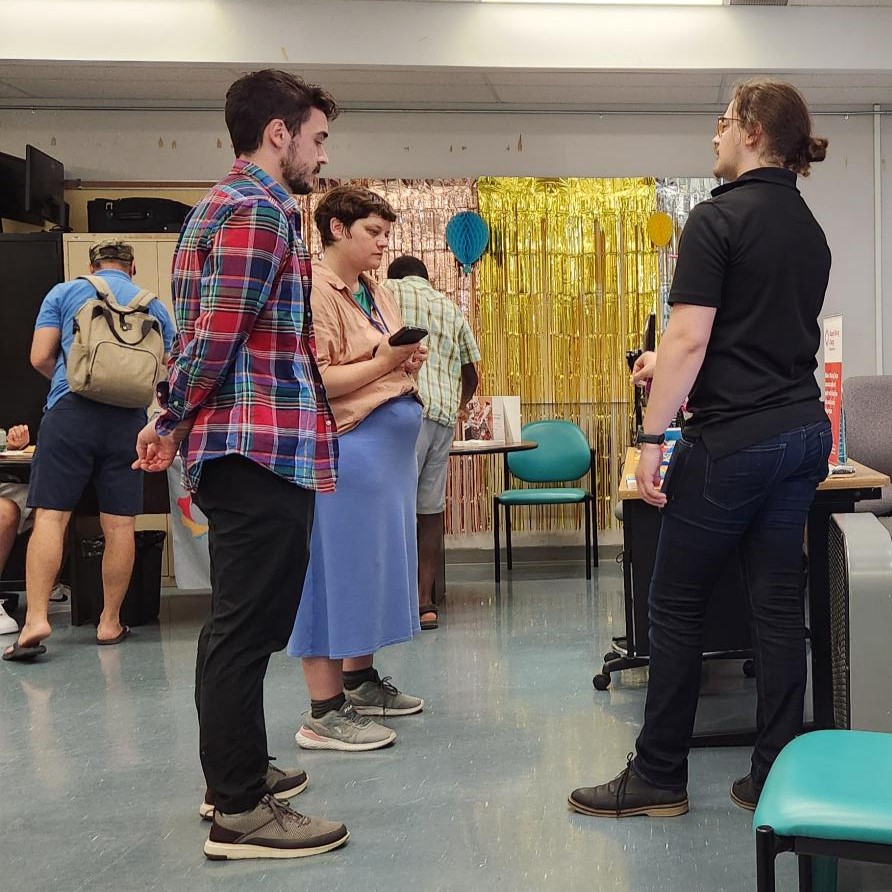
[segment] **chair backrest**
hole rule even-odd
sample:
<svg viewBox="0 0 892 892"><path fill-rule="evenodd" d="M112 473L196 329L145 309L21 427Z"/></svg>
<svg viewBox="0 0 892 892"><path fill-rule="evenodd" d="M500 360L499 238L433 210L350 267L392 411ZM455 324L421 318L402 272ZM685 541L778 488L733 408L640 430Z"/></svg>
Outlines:
<svg viewBox="0 0 892 892"><path fill-rule="evenodd" d="M845 413L847 455L853 459L881 472L892 475L892 376L864 376L845 379L843 386L843 406Z"/></svg>
<svg viewBox="0 0 892 892"><path fill-rule="evenodd" d="M521 433L521 439L538 443L538 448L522 452L508 453L508 465L513 475L527 482L564 482L577 480L589 470L591 463L591 453L590 446L582 430L574 423L563 420L545 420L524 424Z"/></svg>

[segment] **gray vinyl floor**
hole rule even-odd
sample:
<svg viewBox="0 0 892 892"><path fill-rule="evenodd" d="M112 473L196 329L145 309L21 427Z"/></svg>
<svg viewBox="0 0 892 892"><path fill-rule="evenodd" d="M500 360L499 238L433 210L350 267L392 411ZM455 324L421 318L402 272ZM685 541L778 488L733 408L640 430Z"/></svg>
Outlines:
<svg viewBox="0 0 892 892"><path fill-rule="evenodd" d="M0 663L0 890L280 890L541 890L715 891L755 889L751 816L730 803L729 782L748 768L748 752L742 748L700 749L691 754L690 813L682 818L602 820L569 813L565 798L573 787L613 777L624 765L641 719L647 675L642 668L618 676L607 693L594 691L591 680L612 635L623 631L621 577L617 564L605 559L595 581L587 584L576 564L520 565L498 595L485 565L451 569L447 611L441 629L380 653L377 666L399 686L426 699L423 715L391 720L399 739L389 750L359 754L299 751L292 740L308 701L297 663L280 654L272 659L265 692L270 749L282 765L302 764L311 784L293 803L302 810L343 820L353 833L347 847L328 855L288 862L208 862L200 850L208 828L196 815L204 785L198 765L192 684L195 639L207 605L206 595L165 597L160 625L139 628L122 647L96 648L89 627L70 628L59 614L47 656L34 665ZM743 678L739 662L706 664L700 719L708 725L747 724L753 711L753 681ZM849 865L841 871L840 889L891 889L892 875L886 868ZM779 889L796 889L793 857L779 858Z"/></svg>

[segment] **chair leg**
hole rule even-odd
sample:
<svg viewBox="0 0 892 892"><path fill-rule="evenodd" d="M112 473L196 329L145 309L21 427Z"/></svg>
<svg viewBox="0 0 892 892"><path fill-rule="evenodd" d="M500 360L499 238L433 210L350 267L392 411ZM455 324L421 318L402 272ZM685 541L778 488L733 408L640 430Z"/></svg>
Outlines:
<svg viewBox="0 0 892 892"><path fill-rule="evenodd" d="M588 500L584 500L583 504L585 535L585 572L586 580L592 579L592 567L591 520L590 504Z"/></svg>
<svg viewBox="0 0 892 892"><path fill-rule="evenodd" d="M768 826L761 826L756 829L756 868L757 892L776 892L775 875L775 860L776 856L775 835L772 828Z"/></svg>
<svg viewBox="0 0 892 892"><path fill-rule="evenodd" d="M494 547L494 567L495 581L498 585L500 581L500 545L499 526L500 520L499 516L500 504L497 498L493 497L493 525Z"/></svg>
<svg viewBox="0 0 892 892"><path fill-rule="evenodd" d="M599 551L598 534L597 515L595 493L593 493L590 505L593 539L593 564L596 569L599 565Z"/></svg>
<svg viewBox="0 0 892 892"><path fill-rule="evenodd" d="M507 555L507 566L509 570L513 570L512 541L512 534L510 510L510 506L506 504L504 505L505 517L506 547Z"/></svg>

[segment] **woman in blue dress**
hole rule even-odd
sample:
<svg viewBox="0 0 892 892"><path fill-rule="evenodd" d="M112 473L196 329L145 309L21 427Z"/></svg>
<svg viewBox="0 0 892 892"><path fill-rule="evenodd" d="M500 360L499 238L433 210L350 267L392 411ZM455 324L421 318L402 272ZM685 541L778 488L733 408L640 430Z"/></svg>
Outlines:
<svg viewBox="0 0 892 892"><path fill-rule="evenodd" d="M401 692L374 669L374 653L382 647L411 639L419 630L415 501L417 480L415 446L421 423L421 408L415 376L428 351L420 345L391 346L387 339L403 325L395 298L364 274L379 267L396 214L385 200L369 190L347 186L334 188L322 198L314 216L325 250L323 261L314 265L311 299L317 361L338 428L339 466L336 493L317 496L309 564L298 614L287 652L301 658L312 710L295 736L299 746L310 749L371 750L392 744L396 732L369 717L420 713L424 700Z"/></svg>

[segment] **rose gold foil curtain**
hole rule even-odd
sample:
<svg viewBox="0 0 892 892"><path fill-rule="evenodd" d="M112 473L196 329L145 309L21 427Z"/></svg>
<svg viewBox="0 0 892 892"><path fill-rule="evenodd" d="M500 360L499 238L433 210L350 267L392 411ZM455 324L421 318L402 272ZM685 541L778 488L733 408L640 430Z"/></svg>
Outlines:
<svg viewBox="0 0 892 892"><path fill-rule="evenodd" d="M597 522L602 529L613 526L612 502L631 429L632 394L624 351L640 347L644 319L658 308L660 289L659 253L647 237L646 221L656 208L656 182L651 179L551 179L484 178L472 180L353 180L385 196L399 214L378 278L383 278L390 259L405 252L420 257L430 270L432 283L462 306L482 349L480 394L520 394L523 422L544 418L566 418L580 425L597 451ZM500 458L451 458L445 527L448 533L477 533L491 530L491 495L502 488L502 467ZM445 243L445 226L454 214L464 210L477 210L490 226L490 245L471 277L464 277ZM582 524L574 509L537 508L516 512L516 529L575 530ZM305 235L314 255L322 252L311 214L319 194L304 200Z"/></svg>
<svg viewBox="0 0 892 892"><path fill-rule="evenodd" d="M385 197L397 212L399 218L392 228L389 250L383 259L377 279L385 279L387 266L394 257L405 253L418 257L427 265L433 285L459 304L478 339L480 335L475 274L465 277L445 241L445 228L450 219L460 211L477 210L476 185L474 180L451 179L447 180L355 180L350 182L370 189ZM495 474L502 467L495 458L452 458L449 472L445 524L447 533L472 533L490 529L491 516L487 496L491 492ZM312 219L312 212L325 190L346 181L326 180L317 193L303 200L304 233L311 251L316 257L322 254L321 242Z"/></svg>

